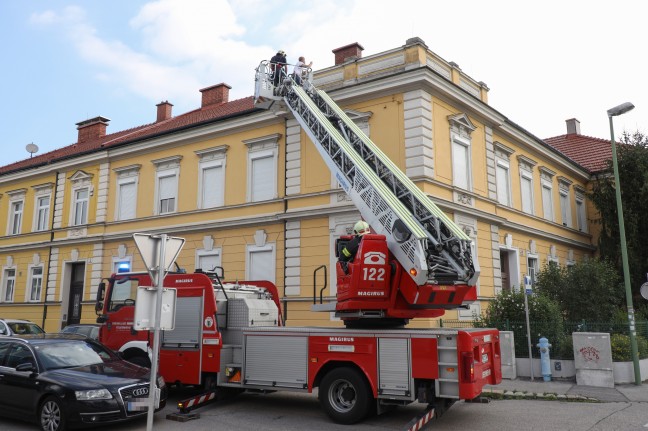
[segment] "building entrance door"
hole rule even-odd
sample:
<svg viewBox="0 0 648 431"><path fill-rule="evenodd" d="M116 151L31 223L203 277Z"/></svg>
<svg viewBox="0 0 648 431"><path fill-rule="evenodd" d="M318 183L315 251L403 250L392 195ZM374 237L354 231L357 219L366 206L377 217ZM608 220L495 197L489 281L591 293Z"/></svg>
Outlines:
<svg viewBox="0 0 648 431"><path fill-rule="evenodd" d="M80 323L82 307L81 300L82 302L85 270L85 263L77 263L72 264L71 273L70 291L68 305L67 324L76 324Z"/></svg>

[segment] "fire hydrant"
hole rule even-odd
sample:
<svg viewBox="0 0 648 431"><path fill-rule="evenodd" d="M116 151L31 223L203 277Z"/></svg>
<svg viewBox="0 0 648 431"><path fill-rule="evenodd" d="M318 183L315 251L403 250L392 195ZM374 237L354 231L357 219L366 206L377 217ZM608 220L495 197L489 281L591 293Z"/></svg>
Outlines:
<svg viewBox="0 0 648 431"><path fill-rule="evenodd" d="M549 351L552 346L548 341L547 337L541 337L537 346L540 350L541 373L545 382L551 381L552 376L551 371L550 353Z"/></svg>

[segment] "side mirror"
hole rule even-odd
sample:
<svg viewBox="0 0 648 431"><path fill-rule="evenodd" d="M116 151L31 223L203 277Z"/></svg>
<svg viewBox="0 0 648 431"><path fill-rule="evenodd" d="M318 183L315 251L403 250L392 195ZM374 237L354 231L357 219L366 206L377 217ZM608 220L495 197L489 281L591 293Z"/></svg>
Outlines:
<svg viewBox="0 0 648 431"><path fill-rule="evenodd" d="M99 283L96 297L96 301L99 302L104 300L104 297L106 285L103 281Z"/></svg>
<svg viewBox="0 0 648 431"><path fill-rule="evenodd" d="M96 320L96 323L102 324L106 322L108 320L106 315L99 315Z"/></svg>
<svg viewBox="0 0 648 431"><path fill-rule="evenodd" d="M96 302L95 307L95 312L98 313L103 310L103 306L104 306L103 302L99 301L100 302Z"/></svg>
<svg viewBox="0 0 648 431"><path fill-rule="evenodd" d="M30 372L34 371L34 366L32 363L28 362L24 363L22 363L16 366L16 371L23 372Z"/></svg>

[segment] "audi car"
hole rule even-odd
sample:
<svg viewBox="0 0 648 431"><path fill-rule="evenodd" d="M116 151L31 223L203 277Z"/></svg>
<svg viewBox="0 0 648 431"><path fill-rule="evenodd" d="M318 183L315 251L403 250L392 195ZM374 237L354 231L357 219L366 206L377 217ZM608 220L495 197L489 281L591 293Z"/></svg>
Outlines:
<svg viewBox="0 0 648 431"><path fill-rule="evenodd" d="M69 334L42 334L7 337L0 335L0 415L37 422L42 430L53 431L126 421L146 415L151 402L149 397L150 371L126 361L98 342L84 336ZM158 375L152 400L157 411L166 405L167 387L162 377Z"/></svg>

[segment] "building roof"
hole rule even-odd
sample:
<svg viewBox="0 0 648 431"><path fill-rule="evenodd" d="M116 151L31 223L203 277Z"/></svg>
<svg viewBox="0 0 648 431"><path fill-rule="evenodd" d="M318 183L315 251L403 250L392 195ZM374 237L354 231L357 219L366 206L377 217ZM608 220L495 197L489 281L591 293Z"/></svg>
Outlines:
<svg viewBox="0 0 648 431"><path fill-rule="evenodd" d="M221 104L205 106L189 112L164 120L105 135L87 142L73 144L14 163L0 167L0 175L45 165L70 158L99 151L167 133L169 133L190 127L216 121L256 110L252 96L235 100Z"/></svg>
<svg viewBox="0 0 648 431"><path fill-rule="evenodd" d="M544 139L545 142L592 173L603 171L607 169L607 161L612 158L611 142L608 140L572 133Z"/></svg>

